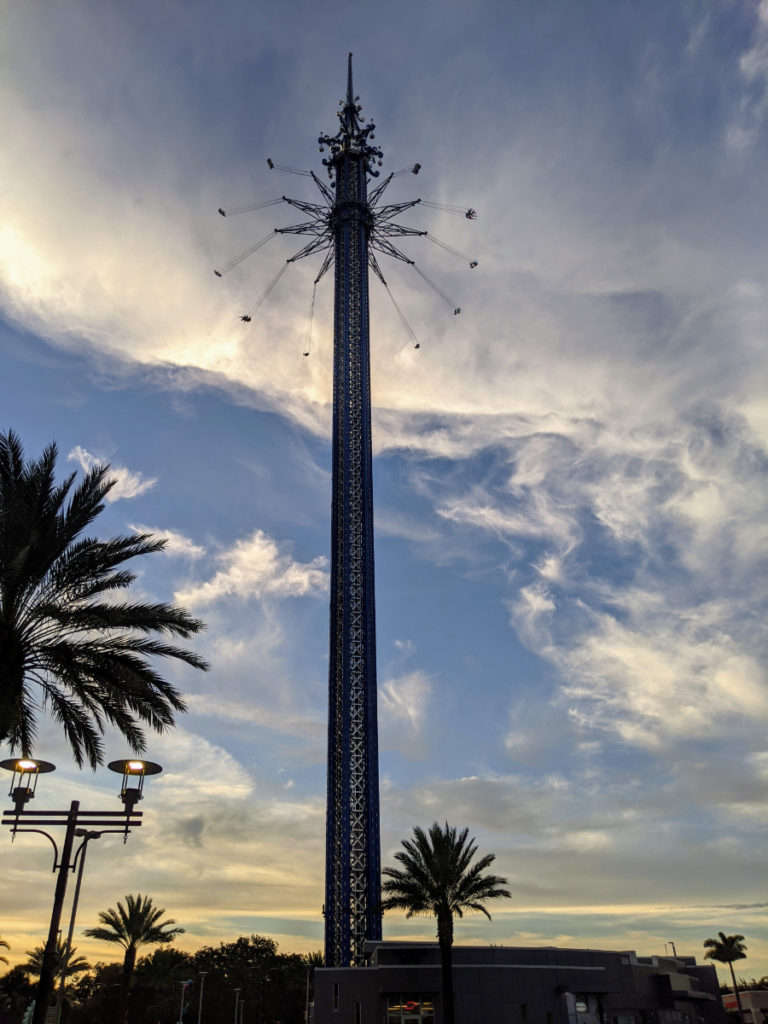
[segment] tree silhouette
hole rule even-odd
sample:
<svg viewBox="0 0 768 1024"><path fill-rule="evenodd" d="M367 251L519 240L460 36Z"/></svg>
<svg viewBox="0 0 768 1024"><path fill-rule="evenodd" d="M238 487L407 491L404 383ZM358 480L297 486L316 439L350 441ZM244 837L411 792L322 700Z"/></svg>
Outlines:
<svg viewBox="0 0 768 1024"><path fill-rule="evenodd" d="M184 932L184 928L174 927L175 920L160 921L166 910L154 906L151 897L139 894L135 896L128 894L125 898L125 906L118 900L117 909L111 908L98 914L102 925L85 930L85 935L106 942L118 944L125 950L123 962L123 992L127 996L136 963L137 949L142 946L168 943Z"/></svg>
<svg viewBox="0 0 768 1024"><path fill-rule="evenodd" d="M208 666L197 654L167 642L167 638L188 638L204 627L182 609L163 603L137 603L116 600L116 596L130 586L137 575L124 567L131 558L163 550L166 541L139 533L103 541L81 536L103 509L105 499L115 485L107 465L95 466L75 488L75 473L57 485L54 478L57 453L56 444L49 445L38 460L26 460L18 435L11 431L0 435L0 741L8 741L11 751L30 757L37 733L36 705L40 702L61 727L77 763L95 767L103 761L102 736L107 725L115 726L138 754L146 748L141 722L161 732L174 724L174 713L186 710L178 691L157 672L149 659L157 657L176 659L203 670Z"/></svg>
<svg viewBox="0 0 768 1024"><path fill-rule="evenodd" d="M728 936L719 931L717 939L707 938L703 944L706 950L705 957L729 965L733 983L733 988L737 1001L739 1016L743 1019L742 1005L738 987L736 981L733 965L734 961L746 958L747 952L743 935L737 934Z"/></svg>
<svg viewBox="0 0 768 1024"><path fill-rule="evenodd" d="M72 947L67 957L66 952L66 944L59 938L57 945L53 965L53 974L55 978L60 978L62 971L62 965L66 962L66 970L65 977L69 977L82 972L90 970L91 966L84 957L76 955L76 948ZM39 976L41 972L45 950L45 946L41 945L27 952L27 960L24 965L25 970L34 976Z"/></svg>
<svg viewBox="0 0 768 1024"><path fill-rule="evenodd" d="M504 877L483 873L495 859L495 854L487 854L472 864L477 848L466 827L460 833L446 822L444 829L435 821L426 834L420 827L414 827L412 840L402 840L403 849L393 855L402 868L385 867L382 873L386 878L382 886L382 908L406 910L406 918L419 914L435 915L442 971L443 1018L446 1024L455 1024L452 971L453 915L462 917L466 911L478 911L492 917L484 905L487 900L511 896L505 887L508 881Z"/></svg>

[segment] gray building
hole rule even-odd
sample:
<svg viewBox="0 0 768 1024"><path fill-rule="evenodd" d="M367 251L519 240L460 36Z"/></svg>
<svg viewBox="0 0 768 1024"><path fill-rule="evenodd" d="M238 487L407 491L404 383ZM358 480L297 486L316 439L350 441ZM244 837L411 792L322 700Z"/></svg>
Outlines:
<svg viewBox="0 0 768 1024"><path fill-rule="evenodd" d="M743 1024L768 1024L768 990L741 990L739 994L742 1007ZM732 992L722 993L722 998L725 1009L731 1013L738 1013L738 1004L736 995Z"/></svg>
<svg viewBox="0 0 768 1024"><path fill-rule="evenodd" d="M458 1024L726 1024L715 966L697 965L694 957L639 957L633 952L537 947L505 947L453 946L456 1017ZM350 968L322 968L315 971L314 1024L442 1024L439 950L436 943L383 942L370 944L369 966Z"/></svg>

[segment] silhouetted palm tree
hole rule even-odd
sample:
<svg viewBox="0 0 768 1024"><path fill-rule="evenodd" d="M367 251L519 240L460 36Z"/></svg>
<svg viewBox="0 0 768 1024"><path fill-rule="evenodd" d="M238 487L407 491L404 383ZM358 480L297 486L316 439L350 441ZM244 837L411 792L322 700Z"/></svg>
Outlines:
<svg viewBox="0 0 768 1024"><path fill-rule="evenodd" d="M0 948L6 949L10 949L10 946L8 942L0 938ZM8 964L8 959L4 955L0 955L0 962Z"/></svg>
<svg viewBox="0 0 768 1024"><path fill-rule="evenodd" d="M66 969L65 976L67 977L89 970L91 966L84 957L76 955L76 947L71 949L68 957L65 957L66 945L59 939L57 944L53 967L54 977L59 978L62 972L62 963L66 958ZM45 946L40 945L27 952L27 960L24 965L24 969L33 976L38 976L41 972L45 950Z"/></svg>
<svg viewBox="0 0 768 1024"><path fill-rule="evenodd" d="M736 997L739 1015L743 1018L741 999L737 985L733 965L734 961L746 958L747 954L744 935L737 934L728 936L722 932L718 932L718 939L710 938L706 939L703 944L706 950L705 957L729 965Z"/></svg>
<svg viewBox="0 0 768 1024"><path fill-rule="evenodd" d="M174 723L174 712L186 710L178 691L158 674L148 659L154 657L176 658L202 670L208 667L198 655L157 637L189 637L205 627L182 609L162 603L133 603L114 599L136 579L124 564L134 557L162 550L166 542L143 533L103 541L80 536L104 508L104 500L116 482L107 465L97 466L74 488L74 472L57 486L54 477L57 447L49 445L38 460L26 460L19 437L12 431L0 435L0 740L9 742L11 751L30 757L37 732L36 707L39 701L62 727L78 765L87 760L93 768L103 760L101 737L107 724L117 727L137 754L146 748L141 722L161 732Z"/></svg>
<svg viewBox="0 0 768 1024"><path fill-rule="evenodd" d="M135 984L142 984L159 991L166 989L171 989L174 983L189 978L194 969L192 958L189 954L174 948L161 947L138 959L134 976Z"/></svg>
<svg viewBox="0 0 768 1024"><path fill-rule="evenodd" d="M184 932L183 928L173 927L175 920L160 921L166 910L154 906L151 897L139 894L135 896L129 894L125 896L126 907L118 900L116 911L113 907L99 913L100 926L86 930L84 934L92 938L121 945L125 950L123 964L123 989L127 994L136 962L137 949L141 946L169 943L178 935Z"/></svg>
<svg viewBox="0 0 768 1024"><path fill-rule="evenodd" d="M315 969L324 967L325 962L324 953L320 950L316 950L302 955L302 959L308 973L309 983L308 996L311 1001L314 997L314 980Z"/></svg>
<svg viewBox="0 0 768 1024"><path fill-rule="evenodd" d="M405 909L407 918L417 914L435 915L442 968L443 1021L447 1024L455 1024L452 967L453 922L454 914L462 918L465 911L478 911L492 917L483 904L487 900L511 896L505 887L507 879L482 872L495 860L495 854L487 854L472 864L477 848L466 827L460 832L446 823L444 829L435 821L426 834L420 827L414 827L412 840L403 840L403 848L393 855L403 868L385 867L382 872L386 879L382 886L382 909Z"/></svg>

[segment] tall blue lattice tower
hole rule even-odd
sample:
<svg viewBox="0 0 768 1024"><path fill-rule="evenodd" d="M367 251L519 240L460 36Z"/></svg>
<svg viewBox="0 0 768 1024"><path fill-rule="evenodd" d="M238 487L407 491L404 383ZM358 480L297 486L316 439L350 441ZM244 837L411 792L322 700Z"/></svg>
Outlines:
<svg viewBox="0 0 768 1024"><path fill-rule="evenodd" d="M309 241L287 259L256 303L240 320L250 323L289 265L314 253L325 253L314 283L310 310L309 345L317 284L333 265L335 276L332 512L325 922L325 959L328 966L363 965L366 940L381 939L380 866L372 471L368 269L373 271L387 292L416 350L419 346L382 273L375 253L383 254L412 266L457 315L462 311L392 240L399 237L422 236L476 268L474 261L428 233L396 222L397 215L420 204L475 219L476 211L417 199L387 205L380 202L390 182L403 173L418 173L420 164L391 173L368 193L368 179L378 177L383 155L373 143L375 124L365 121L353 89L350 53L346 97L340 104L338 132L318 139L330 181L330 188L313 173L267 161L270 168L311 176L321 195L321 203L283 197L218 212L224 217L285 203L301 211L308 219L273 231L213 272L220 278L276 236L288 234L309 236Z"/></svg>
<svg viewBox="0 0 768 1024"><path fill-rule="evenodd" d="M331 151L326 161L334 181L334 201L330 219L333 240L335 271L332 514L325 920L325 956L328 967L363 963L365 940L381 938L379 799L378 768L371 418L369 340L368 245L373 219L367 196L367 181L381 155L370 143L374 125L362 126L352 84L352 66L350 54L346 98L340 112L340 130L334 137L322 136L319 143Z"/></svg>

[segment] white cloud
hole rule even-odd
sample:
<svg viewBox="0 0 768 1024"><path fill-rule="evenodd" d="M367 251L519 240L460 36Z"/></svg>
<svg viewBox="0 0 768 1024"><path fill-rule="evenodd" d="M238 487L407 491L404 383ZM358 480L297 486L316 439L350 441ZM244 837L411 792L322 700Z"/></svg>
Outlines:
<svg viewBox="0 0 768 1024"><path fill-rule="evenodd" d="M238 801L253 795L254 780L238 761L224 748L179 726L162 738L163 773L153 786L152 799L153 808L159 813L177 812L180 807L199 807L224 800Z"/></svg>
<svg viewBox="0 0 768 1024"><path fill-rule="evenodd" d="M252 697L247 700L235 700L216 694L189 695L186 699L190 712L198 715L219 719L225 722L245 724L267 728L286 735L317 741L324 741L327 731L326 718L310 710L303 710L270 706L258 703Z"/></svg>
<svg viewBox="0 0 768 1024"><path fill-rule="evenodd" d="M741 653L728 636L703 634L704 616L691 615L683 629L679 620L671 622L664 606L659 603L655 612L640 609L627 625L606 614L596 615L592 630L562 656L564 669L571 681L562 688L565 699L573 702L571 713L582 726L616 732L627 743L652 749L683 738L696 739L722 731L735 715L747 720L768 719L768 692L765 674L757 661Z"/></svg>
<svg viewBox="0 0 768 1024"><path fill-rule="evenodd" d="M154 486L157 478L144 478L141 473L132 471L120 465L110 464L110 477L116 479L116 483L109 492L106 499L108 503L113 503L123 499L131 499L142 495ZM98 465L104 464L104 460L100 459L78 445L69 452L67 459L78 463L84 472L88 472Z"/></svg>
<svg viewBox="0 0 768 1024"><path fill-rule="evenodd" d="M551 637L550 628L556 604L546 583L533 583L520 589L517 599L506 603L511 613L513 622L524 642L530 647L543 653L551 648Z"/></svg>
<svg viewBox="0 0 768 1024"><path fill-rule="evenodd" d="M676 417L659 408L657 418L638 426L621 418L566 435L500 437L495 445L491 488L484 481L462 488L464 479L472 480L484 454L468 460L469 468L444 479L421 474L421 491L447 521L471 527L510 546L513 556L497 566L506 574L512 595L506 599L511 621L525 645L557 665L575 721L607 730L645 749L666 749L671 740L731 732L736 717L745 724L766 710L766 681L758 666L764 657L759 621L768 596L768 533L764 513L768 500L762 446L746 421L724 403L694 405Z"/></svg>
<svg viewBox="0 0 768 1024"><path fill-rule="evenodd" d="M388 680L379 686L379 708L385 730L405 727L411 735L418 734L423 729L428 704L432 690L430 679L423 671L417 670L400 677Z"/></svg>
<svg viewBox="0 0 768 1024"><path fill-rule="evenodd" d="M726 143L737 150L746 148L755 141L768 113L768 0L759 0L756 10L757 19L751 45L740 57L739 67L746 84L736 117L728 127L726 134Z"/></svg>
<svg viewBox="0 0 768 1024"><path fill-rule="evenodd" d="M611 838L604 832L596 830L581 830L575 829L567 834L566 844L579 853L588 853L599 849L603 849L611 845Z"/></svg>
<svg viewBox="0 0 768 1024"><path fill-rule="evenodd" d="M155 539L162 539L166 541L165 553L171 556L182 557L189 559L197 559L203 557L206 553L206 549L193 541L188 537L177 531L162 529L141 524L129 524L136 533L150 533Z"/></svg>
<svg viewBox="0 0 768 1024"><path fill-rule="evenodd" d="M211 604L225 598L258 599L266 597L296 597L323 593L328 585L327 560L321 556L308 563L299 563L283 550L279 544L259 529L248 538L237 542L233 547L217 556L217 562L223 566L210 580L196 584L189 584L176 591L174 598L183 606L192 607Z"/></svg>

